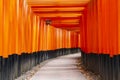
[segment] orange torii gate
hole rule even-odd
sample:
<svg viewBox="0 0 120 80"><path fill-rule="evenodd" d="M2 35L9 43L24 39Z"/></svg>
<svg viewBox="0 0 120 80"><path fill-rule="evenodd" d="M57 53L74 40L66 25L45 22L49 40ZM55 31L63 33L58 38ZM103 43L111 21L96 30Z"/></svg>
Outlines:
<svg viewBox="0 0 120 80"><path fill-rule="evenodd" d="M92 70L94 72L98 73L102 76L102 80L118 80L120 79L119 74L120 71L119 70L120 67L119 62L119 51L120 49L119 44L120 40L119 35L119 10L120 12L119 8L120 4L119 0L91 0L86 7L86 11L85 9L84 14L82 17L81 29L80 35L81 33L81 48L83 55L82 53L83 61L84 65L86 65L88 69Z"/></svg>
<svg viewBox="0 0 120 80"><path fill-rule="evenodd" d="M118 0L74 0L76 1L71 0L63 2L63 0L55 2L58 4L56 4L51 0L51 3L47 2L45 4L43 0L43 4L32 4L33 0L0 0L0 70L1 68L0 75L0 80L12 80L19 76L24 72L25 72L42 61L51 58L66 54L68 54L71 52L77 52L80 47L82 54L82 60L84 65L85 65L91 70L95 72L100 74L102 76L103 80L118 80L120 79L119 74L120 70L119 72L120 64L119 66L120 40L120 23L119 25L120 19L120 11L119 9L120 5L120 1ZM53 22L50 24L46 24L46 20L50 20Z"/></svg>

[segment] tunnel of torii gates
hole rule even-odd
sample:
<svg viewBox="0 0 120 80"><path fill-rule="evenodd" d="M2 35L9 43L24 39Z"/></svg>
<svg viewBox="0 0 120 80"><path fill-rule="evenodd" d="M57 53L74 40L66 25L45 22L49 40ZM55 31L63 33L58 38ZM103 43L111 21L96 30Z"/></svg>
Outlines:
<svg viewBox="0 0 120 80"><path fill-rule="evenodd" d="M0 80L13 80L18 77L22 74L29 70L34 66L38 64L47 59L54 58L58 56L69 54L81 51L82 55L82 61L85 66L90 70L96 73L101 75L102 79L103 80L120 80L120 39L120 0L0 0L0 57Z"/></svg>

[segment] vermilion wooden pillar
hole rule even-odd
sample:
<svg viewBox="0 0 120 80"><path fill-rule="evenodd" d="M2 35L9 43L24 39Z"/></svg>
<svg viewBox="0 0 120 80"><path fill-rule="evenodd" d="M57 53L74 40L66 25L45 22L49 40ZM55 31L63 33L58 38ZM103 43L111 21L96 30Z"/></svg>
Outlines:
<svg viewBox="0 0 120 80"><path fill-rule="evenodd" d="M1 6L0 11L0 18L1 16L0 23L0 56L2 56L3 50L3 21L2 23L3 19L3 0L1 0L0 3L0 8Z"/></svg>
<svg viewBox="0 0 120 80"><path fill-rule="evenodd" d="M118 0L118 1L117 5L118 4L117 8L118 12L117 16L118 14L118 30L120 30L120 8L119 10L120 6L120 1ZM118 52L120 55L120 31L118 31Z"/></svg>
<svg viewBox="0 0 120 80"><path fill-rule="evenodd" d="M86 7L86 8L83 13L85 14L82 16L81 25L82 29L81 27L81 38L85 39L83 40L81 40L83 45L83 50L88 53L96 53L101 54L101 53L113 55L117 55L115 54L118 53L118 40L119 42L117 35L118 37L118 15L117 17L118 11L117 13L118 9L117 11L117 1L101 0L91 0L87 6ZM111 5L113 6L111 9Z"/></svg>

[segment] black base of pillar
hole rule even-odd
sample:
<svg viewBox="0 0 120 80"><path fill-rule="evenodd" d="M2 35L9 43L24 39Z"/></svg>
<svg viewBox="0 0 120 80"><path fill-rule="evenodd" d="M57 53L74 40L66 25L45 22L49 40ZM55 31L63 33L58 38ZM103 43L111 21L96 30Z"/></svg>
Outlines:
<svg viewBox="0 0 120 80"><path fill-rule="evenodd" d="M97 54L93 53L87 54L82 51L81 50L82 54L81 53L82 57L82 62L85 67L89 70L93 72L101 75L102 80L120 80L120 56L118 55L111 58L108 54Z"/></svg>
<svg viewBox="0 0 120 80"><path fill-rule="evenodd" d="M59 56L65 55L78 52L80 51L79 48L75 48L69 49L66 48L62 49L53 50L45 51L41 51L30 53L23 53L20 55L15 54L11 55L7 58L0 57L0 80L13 80L18 77L20 76L29 70L33 67L48 59L55 58Z"/></svg>

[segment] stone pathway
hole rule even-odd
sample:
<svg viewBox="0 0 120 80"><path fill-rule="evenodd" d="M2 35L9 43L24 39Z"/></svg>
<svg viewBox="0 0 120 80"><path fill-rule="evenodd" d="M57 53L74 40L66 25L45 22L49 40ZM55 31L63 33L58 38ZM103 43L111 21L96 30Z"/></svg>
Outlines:
<svg viewBox="0 0 120 80"><path fill-rule="evenodd" d="M72 54L64 56L59 57L55 59L49 61L43 66L39 69L37 73L34 74L30 80L87 80L85 77L80 71L77 66L78 62L77 64L77 59L80 58L81 54L80 56L80 53L75 53L77 54Z"/></svg>

